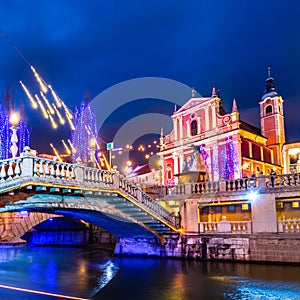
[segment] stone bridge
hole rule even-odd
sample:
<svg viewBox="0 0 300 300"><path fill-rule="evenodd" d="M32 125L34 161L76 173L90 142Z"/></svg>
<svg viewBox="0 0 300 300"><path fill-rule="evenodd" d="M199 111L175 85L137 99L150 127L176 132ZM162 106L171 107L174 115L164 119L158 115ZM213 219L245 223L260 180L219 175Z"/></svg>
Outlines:
<svg viewBox="0 0 300 300"><path fill-rule="evenodd" d="M67 216L93 224L108 231L119 238L135 238L158 239L164 244L164 236L170 234L176 234L180 232L178 225L172 213L163 207L139 188L128 181L120 174L88 167L78 164L72 164L44 159L26 154L22 157L0 161L0 184L1 200L0 213L4 214L26 211L40 216L43 212L49 218L54 215ZM17 230L3 218L0 226L1 240L19 239L25 230ZM40 222L44 221L46 217L39 217ZM38 224L38 222L32 222L32 227ZM29 229L28 223L24 228Z"/></svg>

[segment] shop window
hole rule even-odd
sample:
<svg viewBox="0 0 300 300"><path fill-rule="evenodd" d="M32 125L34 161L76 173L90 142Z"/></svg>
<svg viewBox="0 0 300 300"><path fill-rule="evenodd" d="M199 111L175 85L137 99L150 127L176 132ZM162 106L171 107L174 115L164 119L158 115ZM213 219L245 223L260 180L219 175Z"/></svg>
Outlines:
<svg viewBox="0 0 300 300"><path fill-rule="evenodd" d="M268 105L265 110L266 115L267 114L272 113L272 109L273 111L272 106L273 105Z"/></svg>
<svg viewBox="0 0 300 300"><path fill-rule="evenodd" d="M194 119L191 123L191 135L193 136L197 135L197 121L195 120Z"/></svg>
<svg viewBox="0 0 300 300"><path fill-rule="evenodd" d="M292 208L299 208L299 202L298 201L294 201L293 203L292 201Z"/></svg>

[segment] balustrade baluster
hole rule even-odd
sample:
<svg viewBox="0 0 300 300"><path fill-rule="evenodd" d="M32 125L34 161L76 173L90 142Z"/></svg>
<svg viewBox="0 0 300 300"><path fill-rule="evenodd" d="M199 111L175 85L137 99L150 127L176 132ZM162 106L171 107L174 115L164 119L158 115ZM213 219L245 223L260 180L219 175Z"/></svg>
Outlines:
<svg viewBox="0 0 300 300"><path fill-rule="evenodd" d="M33 173L34 176L38 176L39 175L38 172L38 161L36 160L34 160L34 164Z"/></svg>
<svg viewBox="0 0 300 300"><path fill-rule="evenodd" d="M69 180L70 178L70 168L67 164L66 166L66 173L65 171L66 180Z"/></svg>
<svg viewBox="0 0 300 300"><path fill-rule="evenodd" d="M242 230L241 228L242 232L246 232L246 223L242 223L241 226L242 224Z"/></svg>
<svg viewBox="0 0 300 300"><path fill-rule="evenodd" d="M47 161L45 161L45 167L44 172L45 176L47 176L48 178L49 172L49 162Z"/></svg>
<svg viewBox="0 0 300 300"><path fill-rule="evenodd" d="M55 171L55 167L53 163L51 163L50 166L50 175L51 177L55 177L56 172Z"/></svg>
<svg viewBox="0 0 300 300"><path fill-rule="evenodd" d="M56 165L56 174L55 174L57 178L60 178L60 166L57 162Z"/></svg>
<svg viewBox="0 0 300 300"><path fill-rule="evenodd" d="M38 170L40 178L42 175L43 177L44 171L44 163L43 165L44 161L42 160L40 160L39 170Z"/></svg>
<svg viewBox="0 0 300 300"><path fill-rule="evenodd" d="M10 160L9 163L9 167L7 172L8 178L9 179L11 179L14 174L13 169L13 161Z"/></svg>
<svg viewBox="0 0 300 300"><path fill-rule="evenodd" d="M16 160L16 163L14 172L16 177L19 177L21 172L20 165L20 160Z"/></svg>
<svg viewBox="0 0 300 300"><path fill-rule="evenodd" d="M6 172L5 165L6 167L6 162L2 162L1 166L1 170L0 175L1 181L4 181L6 177Z"/></svg>
<svg viewBox="0 0 300 300"><path fill-rule="evenodd" d="M241 230L241 224L239 222L237 225L237 231L240 232Z"/></svg>
<svg viewBox="0 0 300 300"><path fill-rule="evenodd" d="M299 220L295 220L296 225L295 228L295 232L299 232Z"/></svg>
<svg viewBox="0 0 300 300"><path fill-rule="evenodd" d="M284 221L284 232L289 232L288 223L288 221Z"/></svg>

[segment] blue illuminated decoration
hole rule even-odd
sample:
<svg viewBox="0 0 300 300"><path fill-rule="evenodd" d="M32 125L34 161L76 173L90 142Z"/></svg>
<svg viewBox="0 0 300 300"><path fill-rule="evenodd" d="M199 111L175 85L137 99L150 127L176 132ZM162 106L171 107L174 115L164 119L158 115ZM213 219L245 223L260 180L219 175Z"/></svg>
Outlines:
<svg viewBox="0 0 300 300"><path fill-rule="evenodd" d="M93 113L89 104L81 104L80 108L75 108L74 117L74 122L75 130L72 131L71 136L71 140L73 145L76 150L72 155L72 161L75 162L79 157L83 164L87 164L89 159L89 153L90 143L91 139L97 137L97 130L96 117L94 113Z"/></svg>
<svg viewBox="0 0 300 300"><path fill-rule="evenodd" d="M224 159L224 163L223 176L224 179L229 180L235 179L235 175L240 178L240 168L238 158L238 156L234 147L233 142L231 137L226 137L226 146L224 150L222 152L222 159Z"/></svg>

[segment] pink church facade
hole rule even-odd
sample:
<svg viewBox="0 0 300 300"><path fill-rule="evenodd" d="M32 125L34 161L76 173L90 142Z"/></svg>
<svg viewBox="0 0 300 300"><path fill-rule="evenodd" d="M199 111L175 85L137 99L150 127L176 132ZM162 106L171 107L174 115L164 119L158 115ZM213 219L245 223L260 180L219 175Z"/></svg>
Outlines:
<svg viewBox="0 0 300 300"><path fill-rule="evenodd" d="M162 163L162 184L171 185L190 182L211 181L218 181L222 178L232 180L260 174L268 174L272 172L282 173L283 165L281 151L285 141L284 130L283 100L274 88L273 79L269 74L266 83L266 89L259 104L260 108L261 129L244 122L240 118L235 99L234 99L231 113L225 113L223 108L222 101L213 87L211 97L198 97L194 89L192 93L192 97L180 108L172 114L173 128L171 133L165 136L161 136L160 143L161 147L159 153Z"/></svg>

